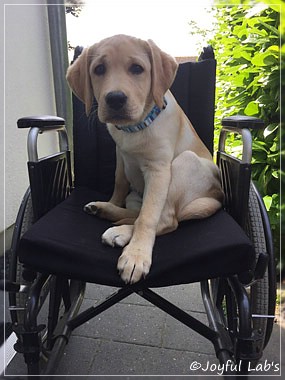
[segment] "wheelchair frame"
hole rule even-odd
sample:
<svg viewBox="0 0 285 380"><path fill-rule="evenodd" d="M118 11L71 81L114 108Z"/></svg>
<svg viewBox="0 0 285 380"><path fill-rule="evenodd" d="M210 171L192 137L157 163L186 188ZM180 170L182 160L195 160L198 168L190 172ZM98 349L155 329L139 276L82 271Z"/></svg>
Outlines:
<svg viewBox="0 0 285 380"><path fill-rule="evenodd" d="M31 189L27 191L20 208L16 223L11 250L12 258L10 269L10 281L6 282L6 289L9 293L10 309L13 329L18 339L15 349L24 355L29 375L52 375L73 330L131 294L136 293L207 339L212 342L219 362L225 367L224 375L247 374L248 362L255 363L261 358L263 349L268 342L272 329L275 304L275 267L269 221L262 201L256 189L250 182L251 138L250 132L239 119L233 117L225 121L221 134L218 156L218 163L222 172L222 180L226 196L226 208L246 230L247 221L243 216L248 213L248 190L258 203L266 245L266 252L256 252L256 263L255 273L248 273L243 279L236 276L225 278L203 281L200 284L202 298L208 319L209 327L141 284L129 285L120 289L99 304L78 314L85 290L85 283L59 276L38 273L32 268L27 268L18 262L18 247L21 236L35 220L67 196L72 189L70 161L67 137L63 119L51 117L45 120L39 116L28 120L24 118L18 121L18 127L31 127L28 139L29 168ZM254 325L249 288L263 279L266 271L270 289L269 302L259 319L263 322ZM59 153L42 159L38 159L37 148L37 134L53 130L59 132ZM241 134L243 138L243 153L241 161L225 153L226 134L231 132ZM55 179L48 195L35 195L35 189L44 189L41 173L46 172L46 166L51 179ZM46 301L48 304L48 321L46 326L38 322L38 316ZM241 203L237 203L235 196L245 194ZM251 118L247 122L260 125L257 119ZM235 175L230 175L231 170Z"/></svg>

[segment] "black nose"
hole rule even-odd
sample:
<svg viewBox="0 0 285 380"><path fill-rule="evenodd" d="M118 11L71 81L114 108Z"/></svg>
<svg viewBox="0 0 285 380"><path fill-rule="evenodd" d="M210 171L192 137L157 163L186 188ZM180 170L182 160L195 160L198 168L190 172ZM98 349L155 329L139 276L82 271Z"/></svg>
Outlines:
<svg viewBox="0 0 285 380"><path fill-rule="evenodd" d="M114 109L115 110L119 110L126 104L127 98L127 97L123 92L119 91L112 91L114 92L109 92L106 96L106 102L110 108Z"/></svg>

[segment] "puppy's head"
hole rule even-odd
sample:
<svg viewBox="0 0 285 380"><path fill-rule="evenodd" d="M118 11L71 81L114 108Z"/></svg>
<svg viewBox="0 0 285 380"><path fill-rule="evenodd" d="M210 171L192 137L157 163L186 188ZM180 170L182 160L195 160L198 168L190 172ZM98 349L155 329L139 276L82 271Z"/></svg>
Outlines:
<svg viewBox="0 0 285 380"><path fill-rule="evenodd" d="M177 63L172 57L160 50L151 40L145 41L136 38L123 35L118 35L106 39L85 49L79 57L69 68L67 72L67 79L71 88L77 97L85 103L87 116L90 112L94 95L98 103L98 116L101 122L110 123L118 125L131 125L139 122L144 119L155 102L161 109L163 105L163 96L170 87L176 75Z"/></svg>

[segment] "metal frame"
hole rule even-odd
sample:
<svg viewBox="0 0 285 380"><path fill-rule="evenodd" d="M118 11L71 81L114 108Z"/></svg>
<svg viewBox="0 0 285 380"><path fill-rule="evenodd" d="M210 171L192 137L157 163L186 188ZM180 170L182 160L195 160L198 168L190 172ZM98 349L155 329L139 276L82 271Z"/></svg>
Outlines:
<svg viewBox="0 0 285 380"><path fill-rule="evenodd" d="M242 137L243 149L241 163L244 164L249 164L251 163L252 153L252 139L251 132L246 128L231 127L223 126L223 127L220 134L219 142L219 146L218 148L221 153L225 153L226 138L228 134L229 133L233 133L240 134Z"/></svg>
<svg viewBox="0 0 285 380"><path fill-rule="evenodd" d="M40 363L41 355L48 355L48 363L42 374L52 375L73 330L133 293L137 294L201 335L213 344L218 360L225 370L224 375L247 374L247 363L252 360L258 360L262 354L261 342L257 332L253 331L249 297L244 287L236 276L225 279L205 281L200 282L201 294L208 320L208 326L149 289L137 284L126 286L120 289L102 302L83 311L78 314L85 290L85 283L68 279L64 277L45 274L36 276L27 286L21 287L14 284L11 288L12 294L10 298L12 309L15 304L15 292L22 291L27 292L27 297L25 318L23 324L17 324L15 316L13 322L13 328L18 337L16 346L17 351L23 353L26 361L29 375L37 375L41 374ZM55 127L31 127L28 137L28 150L30 162L37 163L46 159L38 159L37 142L38 135L49 130L56 130L62 136L59 140L59 148L61 152L68 152L68 140L64 126ZM234 165L244 165L248 168L251 158L251 135L248 129L224 127L221 133L219 148L220 159L226 156L225 149L226 135L231 132L241 133L243 142L243 153L241 161L234 161ZM39 313L49 293L50 297L47 328L37 322ZM20 225L22 221L29 193L27 192L17 220L16 239L20 238ZM229 326L227 327L221 313L221 301L225 296L227 300L227 313ZM267 228L268 248L271 249L270 232ZM17 244L14 242L14 254L17 258ZM269 224L263 209L264 224ZM217 286L215 290L209 288L216 282ZM60 318L61 304L65 310ZM238 328L235 320L239 319ZM222 282L225 286L220 286Z"/></svg>
<svg viewBox="0 0 285 380"><path fill-rule="evenodd" d="M39 161L37 145L38 135L41 134L55 131L59 133L59 148L60 152L64 152L69 151L69 146L67 132L64 126L63 124L63 126L59 126L49 127L49 129L37 127L34 127L30 128L28 136L27 143L28 158L30 162L37 162Z"/></svg>
<svg viewBox="0 0 285 380"><path fill-rule="evenodd" d="M37 324L37 318L41 305L41 292L46 283L51 281L52 277L47 275L41 275L31 288L28 297L26 318L24 325L13 326L19 339L15 348L24 355L29 375L51 375L56 367L73 330L100 314L133 293L137 294L201 335L213 344L218 360L225 370L224 375L235 374L237 367L236 359L234 355L233 346L229 333L219 321L217 309L210 295L208 281L201 282L201 293L210 326L206 325L168 301L150 289L135 285L127 286L118 290L102 302L91 307L77 315L82 300L85 288L85 284L75 281L75 296L63 316L57 324L61 295L60 286L66 279L59 277L53 278L54 284L49 310L49 326L51 330L47 332L46 337L49 360L44 372L40 372L40 367L39 363L42 347L41 343L44 326ZM243 288L235 278L229 280L239 306L242 317L240 333L240 350L245 359L252 333L250 322L250 310L248 298ZM247 365L239 366L240 374L246 374ZM65 296L68 300L69 289L65 288Z"/></svg>
<svg viewBox="0 0 285 380"><path fill-rule="evenodd" d="M28 371L28 375L37 375L42 374L40 366L40 360L41 356L47 354L48 358L48 364L43 374L52 374L70 337L72 331L68 325L68 321L73 319L78 312L84 296L85 288L85 283L80 281L71 280L69 284L68 279L58 276L54 276L42 274L38 278L32 285L29 290L27 298L25 319L23 324L13 323L13 329L17 336L18 340L15 346L16 351L23 354L24 356ZM38 324L37 319L43 303L46 299L47 293L43 295L43 288L49 288L50 296L47 329L43 324ZM60 317L60 307L62 298L64 305L64 313ZM45 348L43 349L43 342L45 342Z"/></svg>

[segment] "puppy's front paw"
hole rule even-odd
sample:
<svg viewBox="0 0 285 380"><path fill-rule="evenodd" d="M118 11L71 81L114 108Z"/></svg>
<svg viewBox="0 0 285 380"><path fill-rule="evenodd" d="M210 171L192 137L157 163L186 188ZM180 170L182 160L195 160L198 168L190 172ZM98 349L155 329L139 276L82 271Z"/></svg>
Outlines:
<svg viewBox="0 0 285 380"><path fill-rule="evenodd" d="M151 266L151 262L152 252L148 252L144 247L144 249L136 248L133 244L129 244L123 251L122 255L119 258L117 268L120 274L122 279L126 284L128 283L132 284L138 282L142 278L146 277L149 272Z"/></svg>
<svg viewBox="0 0 285 380"><path fill-rule="evenodd" d="M113 247L117 246L120 247L125 247L129 242L132 236L133 230L133 226L131 225L122 225L120 226L112 227L106 230L102 236L102 242Z"/></svg>

